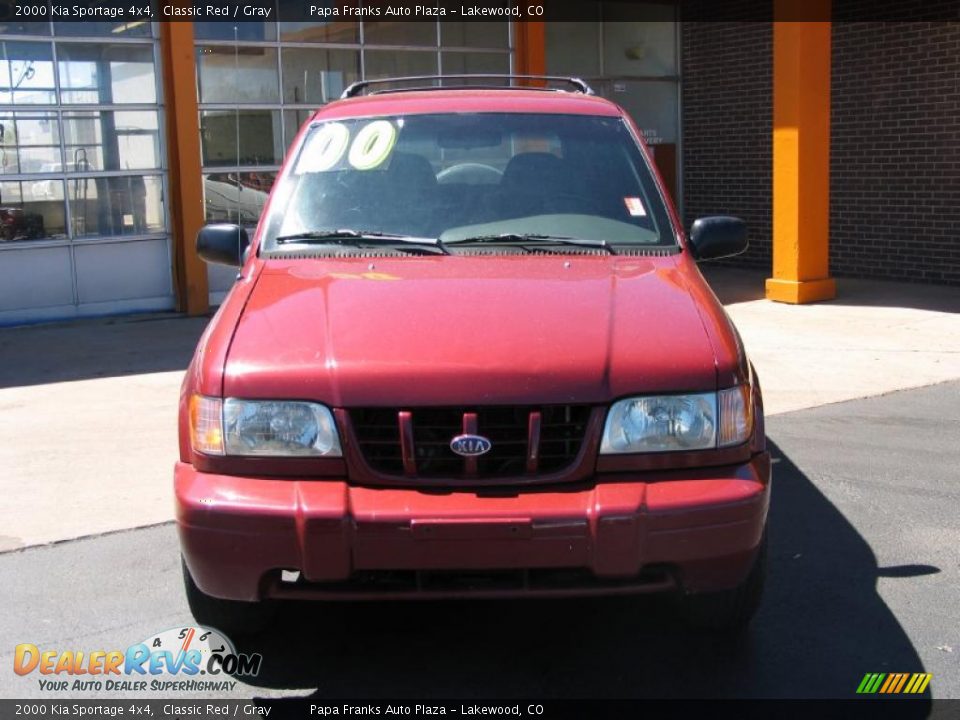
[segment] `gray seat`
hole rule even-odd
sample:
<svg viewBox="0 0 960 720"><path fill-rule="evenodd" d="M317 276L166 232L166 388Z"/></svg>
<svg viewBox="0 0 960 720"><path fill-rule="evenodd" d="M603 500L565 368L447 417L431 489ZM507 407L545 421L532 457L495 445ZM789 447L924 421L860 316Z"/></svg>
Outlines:
<svg viewBox="0 0 960 720"><path fill-rule="evenodd" d="M426 235L430 234L438 199L437 194L438 183L430 162L424 157L416 154L396 152L390 159L388 168L383 174L383 190L378 202L380 209L374 214L382 218L383 226L394 232L401 232L416 235Z"/></svg>
<svg viewBox="0 0 960 720"><path fill-rule="evenodd" d="M509 161L504 171L501 186L506 190L518 190L528 192L546 183L550 184L557 183L563 170L563 161L552 153L538 152L530 152L516 155Z"/></svg>
<svg viewBox="0 0 960 720"><path fill-rule="evenodd" d="M530 152L516 155L509 161L504 171L501 187L500 207L504 217L520 217L557 212L563 208L563 198L575 193L572 183L573 179L568 176L564 161L552 154L543 152Z"/></svg>

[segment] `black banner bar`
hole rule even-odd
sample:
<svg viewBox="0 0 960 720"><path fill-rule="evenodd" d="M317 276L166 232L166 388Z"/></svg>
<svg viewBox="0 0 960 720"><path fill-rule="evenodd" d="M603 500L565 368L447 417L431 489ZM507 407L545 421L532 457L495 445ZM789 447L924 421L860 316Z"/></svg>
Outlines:
<svg viewBox="0 0 960 720"><path fill-rule="evenodd" d="M551 22L603 20L609 22L643 20L643 9L632 0L606 0L602 3L590 0L96 0L0 0L0 23L113 21L118 22L247 22L280 21L286 22L389 21L546 21ZM939 0L883 2L834 0L829 18L816 8L794 9L789 16L777 17L775 0L740 0L736 2L719 2L715 0L676 0L679 20L691 22L710 21L834 20L839 21L960 21L960 4L955 0Z"/></svg>
<svg viewBox="0 0 960 720"><path fill-rule="evenodd" d="M5 720L13 718L152 718L166 720L221 720L225 718L269 718L276 720L311 718L463 718L478 720L490 718L526 718L530 720L591 720L648 718L658 720L690 717L708 719L727 717L749 720L755 718L838 720L896 720L911 718L955 718L960 716L960 700L907 699L890 697L843 700L479 700L460 701L423 699L415 700L339 700L312 698L260 698L248 700L186 699L148 699L0 700L0 716Z"/></svg>

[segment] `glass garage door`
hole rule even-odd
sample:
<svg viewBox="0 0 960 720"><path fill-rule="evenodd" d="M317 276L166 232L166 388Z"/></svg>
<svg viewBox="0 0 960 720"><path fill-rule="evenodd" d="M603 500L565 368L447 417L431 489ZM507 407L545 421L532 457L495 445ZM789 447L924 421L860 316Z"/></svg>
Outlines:
<svg viewBox="0 0 960 720"><path fill-rule="evenodd" d="M164 156L156 28L148 22L51 23L0 23L0 324L125 312L165 310L174 307L165 189Z"/></svg>
<svg viewBox="0 0 960 720"><path fill-rule="evenodd" d="M510 73L511 65L510 22L269 22L230 23L200 22L194 23L199 101L205 213L207 222L230 222L255 227L286 150L301 124L319 107L336 98L352 82L365 78L453 73ZM218 303L235 280L236 271L225 267L207 266L212 302ZM283 5L297 0L279 0Z"/></svg>

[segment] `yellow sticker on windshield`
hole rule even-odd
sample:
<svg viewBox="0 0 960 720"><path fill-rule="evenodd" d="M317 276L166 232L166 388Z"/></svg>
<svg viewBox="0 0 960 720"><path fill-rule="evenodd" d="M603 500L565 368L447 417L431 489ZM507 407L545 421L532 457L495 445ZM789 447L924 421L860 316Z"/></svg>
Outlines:
<svg viewBox="0 0 960 720"><path fill-rule="evenodd" d="M330 123L325 125L314 135L310 139L307 145L301 153L295 172L298 174L320 172L324 172L332 169L339 163L347 148L350 138L350 132L346 125L339 123Z"/></svg>
<svg viewBox="0 0 960 720"><path fill-rule="evenodd" d="M370 123L361 129L357 134L351 146L348 158L350 165L359 170L369 170L378 167L386 160L393 148L397 137L397 131L393 124L385 120L379 120Z"/></svg>

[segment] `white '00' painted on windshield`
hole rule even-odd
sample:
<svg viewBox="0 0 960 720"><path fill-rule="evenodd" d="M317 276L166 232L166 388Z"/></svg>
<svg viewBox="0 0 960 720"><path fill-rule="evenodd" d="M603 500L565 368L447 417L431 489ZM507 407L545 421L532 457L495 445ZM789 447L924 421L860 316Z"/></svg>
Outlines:
<svg viewBox="0 0 960 720"><path fill-rule="evenodd" d="M397 130L393 124L385 120L377 120L364 125L350 143L350 129L342 123L327 123L309 141L302 151L295 170L296 174L324 172L331 171L339 166L349 145L348 163L354 168L360 170L370 170L379 167L389 156L396 142Z"/></svg>

